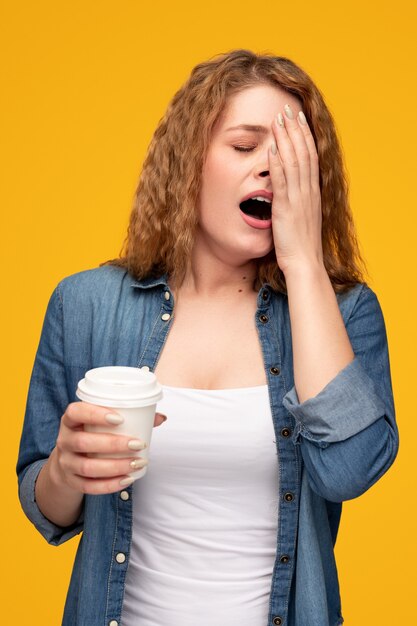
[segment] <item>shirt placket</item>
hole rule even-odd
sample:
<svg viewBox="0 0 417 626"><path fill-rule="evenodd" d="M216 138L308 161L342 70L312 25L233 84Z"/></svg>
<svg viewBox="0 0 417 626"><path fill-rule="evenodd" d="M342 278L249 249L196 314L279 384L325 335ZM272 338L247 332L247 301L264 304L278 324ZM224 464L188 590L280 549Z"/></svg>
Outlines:
<svg viewBox="0 0 417 626"><path fill-rule="evenodd" d="M107 598L106 621L106 626L120 626L121 615L122 611L125 580L129 558L132 534L133 489L131 485L128 488L114 495L117 513L112 555L112 561L110 569ZM138 360L138 367L147 367L153 372L170 328L173 314L173 296L167 286L161 293L160 289L158 296L161 300L160 309L153 325L151 333Z"/></svg>
<svg viewBox="0 0 417 626"><path fill-rule="evenodd" d="M268 620L268 626L286 626L291 583L295 565L300 483L300 461L298 449L292 442L291 437L294 427L294 418L283 408L282 399L287 391L283 374L282 352L279 343L277 330L280 324L279 316L273 314L272 301L274 295L267 285L259 291L256 315L256 324L263 354L265 369L267 376L272 417L276 439L279 473L279 493L277 549L272 578Z"/></svg>

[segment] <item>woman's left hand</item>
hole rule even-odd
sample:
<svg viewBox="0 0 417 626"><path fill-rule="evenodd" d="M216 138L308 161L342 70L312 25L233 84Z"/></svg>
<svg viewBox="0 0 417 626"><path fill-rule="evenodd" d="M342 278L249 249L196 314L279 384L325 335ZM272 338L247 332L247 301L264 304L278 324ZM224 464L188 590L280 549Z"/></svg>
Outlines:
<svg viewBox="0 0 417 626"><path fill-rule="evenodd" d="M307 124L286 104L283 114L279 113L272 123L273 133L276 139L277 153L273 154L272 145L268 152L273 195L272 210L272 226L277 262L284 275L294 267L298 268L304 264L323 263L321 224L321 197L319 183L319 174L318 157L313 137Z"/></svg>

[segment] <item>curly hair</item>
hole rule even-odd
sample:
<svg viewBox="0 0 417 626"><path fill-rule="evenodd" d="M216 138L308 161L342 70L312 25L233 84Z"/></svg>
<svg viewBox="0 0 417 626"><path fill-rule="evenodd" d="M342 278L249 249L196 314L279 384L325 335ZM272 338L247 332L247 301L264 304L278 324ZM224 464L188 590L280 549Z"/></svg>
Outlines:
<svg viewBox="0 0 417 626"><path fill-rule="evenodd" d="M325 267L335 291L345 291L358 282L363 282L364 262L360 254L348 198L348 185L340 146L334 122L321 93L309 76L290 59L269 54L257 54L249 50L237 49L217 56L195 66L189 78L173 97L151 140L136 191L127 234L120 256L105 263L124 267L137 279L168 273L173 285L181 286L190 260L198 220L197 205L203 166L214 126L225 107L229 97L249 87L265 84L280 88L298 97L316 143L319 161L319 173L322 208L322 241ZM286 292L285 279L273 251L257 261L256 289L268 282L275 291Z"/></svg>

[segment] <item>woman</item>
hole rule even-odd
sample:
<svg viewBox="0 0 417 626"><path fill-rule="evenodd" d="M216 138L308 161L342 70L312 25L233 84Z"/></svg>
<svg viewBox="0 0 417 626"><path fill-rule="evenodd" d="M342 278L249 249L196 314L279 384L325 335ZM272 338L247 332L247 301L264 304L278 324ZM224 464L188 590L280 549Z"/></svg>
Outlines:
<svg viewBox="0 0 417 626"><path fill-rule="evenodd" d="M65 278L50 299L30 386L18 468L21 503L27 515L51 544L58 545L83 530L64 613L64 624L126 626L175 625L334 626L343 622L333 550L343 501L360 495L381 477L395 459L398 447L384 322L376 296L364 282L349 206L340 150L332 118L315 84L289 59L236 50L196 66L187 82L175 95L152 140L136 194L124 255L102 267ZM141 466L141 442L119 435L84 432L84 424L115 424L121 419L113 411L74 400L77 383L88 369L105 365L149 366L164 387L164 398L157 410L168 413L168 422L154 432L147 475L133 484L132 470ZM89 453L125 453L118 459L89 458Z"/></svg>

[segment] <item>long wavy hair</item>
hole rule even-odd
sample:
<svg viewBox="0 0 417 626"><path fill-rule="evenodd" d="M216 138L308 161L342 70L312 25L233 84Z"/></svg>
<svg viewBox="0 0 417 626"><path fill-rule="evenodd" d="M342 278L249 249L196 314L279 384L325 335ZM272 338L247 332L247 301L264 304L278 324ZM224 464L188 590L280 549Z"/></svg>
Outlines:
<svg viewBox="0 0 417 626"><path fill-rule="evenodd" d="M365 265L359 250L348 198L348 187L341 150L333 119L319 90L309 76L290 59L269 54L256 54L250 50L238 49L217 56L195 66L189 78L173 97L151 140L136 191L127 234L120 256L103 264L122 266L138 279L167 273L173 286L179 287L183 281L191 256L198 219L198 200L203 166L214 126L231 96L249 87L262 84L278 87L299 98L314 138L318 152L322 209L322 239L325 267L335 291L340 292L363 280ZM267 282L277 291L286 292L285 279L273 251L257 261L257 276L255 288Z"/></svg>

